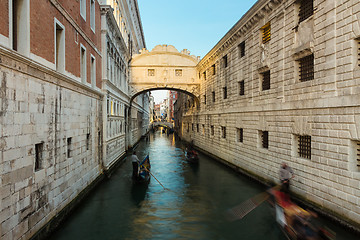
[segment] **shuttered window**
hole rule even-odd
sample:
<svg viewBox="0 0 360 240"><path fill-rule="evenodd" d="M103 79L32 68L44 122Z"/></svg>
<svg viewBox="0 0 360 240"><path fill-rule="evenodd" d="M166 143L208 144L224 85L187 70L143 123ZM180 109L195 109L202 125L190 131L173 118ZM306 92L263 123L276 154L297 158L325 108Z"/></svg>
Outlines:
<svg viewBox="0 0 360 240"><path fill-rule="evenodd" d="M314 9L313 5L313 0L302 0L300 1L299 16L299 23L305 20L311 16L313 15Z"/></svg>
<svg viewBox="0 0 360 240"><path fill-rule="evenodd" d="M310 55L305 57L299 60L300 74L300 81L304 82L305 81L313 80L314 78L314 55L312 54Z"/></svg>
<svg viewBox="0 0 360 240"><path fill-rule="evenodd" d="M269 21L267 24L266 24L261 28L262 32L262 43L264 43L264 44L270 41L271 39L271 26Z"/></svg>
<svg viewBox="0 0 360 240"><path fill-rule="evenodd" d="M298 150L299 156L304 158L311 159L311 136L299 136L299 143Z"/></svg>

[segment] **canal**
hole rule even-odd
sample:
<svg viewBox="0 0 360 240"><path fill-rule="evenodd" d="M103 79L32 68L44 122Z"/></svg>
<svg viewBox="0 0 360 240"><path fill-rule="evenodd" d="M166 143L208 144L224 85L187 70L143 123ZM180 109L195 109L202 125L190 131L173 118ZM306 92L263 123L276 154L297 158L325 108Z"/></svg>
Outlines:
<svg viewBox="0 0 360 240"><path fill-rule="evenodd" d="M266 190L265 187L237 174L233 171L205 155L200 154L200 165L190 165L184 158L184 147L172 134L168 136L159 131L151 135L149 141L142 140L136 149L138 157L142 160L148 153L150 157L152 174L167 188L165 190L155 179L151 179L149 185L134 185L132 179L132 166L129 160L125 161L112 175L109 179L100 184L60 227L50 238L55 240L84 239L101 239L105 240L116 239L249 239L286 239L274 219L273 212L268 203L264 203L254 210L241 220L233 222L226 221L224 217L224 211ZM354 235L336 224L325 219L320 220L337 233L337 239L358 239L358 236Z"/></svg>

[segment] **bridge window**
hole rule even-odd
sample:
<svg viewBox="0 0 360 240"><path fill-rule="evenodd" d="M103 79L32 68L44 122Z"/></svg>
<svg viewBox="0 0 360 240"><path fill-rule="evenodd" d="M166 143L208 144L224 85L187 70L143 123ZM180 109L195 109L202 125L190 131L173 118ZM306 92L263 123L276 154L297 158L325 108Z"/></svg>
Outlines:
<svg viewBox="0 0 360 240"><path fill-rule="evenodd" d="M222 138L226 138L226 127L223 127L222 125L221 129L221 133L223 134L221 134Z"/></svg>
<svg viewBox="0 0 360 240"><path fill-rule="evenodd" d="M238 47L239 51L239 54L240 58L245 56L245 41L244 41L240 43Z"/></svg>
<svg viewBox="0 0 360 240"><path fill-rule="evenodd" d="M310 55L300 59L299 62L300 80L301 82L312 80L314 79L314 55L312 54Z"/></svg>
<svg viewBox="0 0 360 240"><path fill-rule="evenodd" d="M270 70L267 71L263 73L262 74L262 88L263 92L265 90L269 90L270 88Z"/></svg>
<svg viewBox="0 0 360 240"><path fill-rule="evenodd" d="M229 67L228 66L228 58L226 54L222 59L224 69L225 68Z"/></svg>
<svg viewBox="0 0 360 240"><path fill-rule="evenodd" d="M214 136L214 126L212 124L210 130L211 128L211 135Z"/></svg>
<svg viewBox="0 0 360 240"><path fill-rule="evenodd" d="M175 69L175 76L180 77L182 76L182 69Z"/></svg>
<svg viewBox="0 0 360 240"><path fill-rule="evenodd" d="M299 23L300 23L308 18L313 15L314 10L313 1L314 0L300 0L299 17Z"/></svg>
<svg viewBox="0 0 360 240"><path fill-rule="evenodd" d="M304 158L311 159L311 136L298 136L298 152L299 156Z"/></svg>
<svg viewBox="0 0 360 240"><path fill-rule="evenodd" d="M216 74L216 70L215 65L214 63L211 68L212 70L212 74L215 75Z"/></svg>
<svg viewBox="0 0 360 240"><path fill-rule="evenodd" d="M155 76L155 69L148 69L148 76Z"/></svg>
<svg viewBox="0 0 360 240"><path fill-rule="evenodd" d="M244 84L244 80L243 80L239 82L239 95L244 95L245 89L244 90L245 85Z"/></svg>
<svg viewBox="0 0 360 240"><path fill-rule="evenodd" d="M37 171L43 168L43 152L44 144L42 141L41 143L35 144L35 171Z"/></svg>
<svg viewBox="0 0 360 240"><path fill-rule="evenodd" d="M269 21L268 23L264 25L261 29L262 35L262 43L264 44L270 41L271 39L271 26Z"/></svg>
<svg viewBox="0 0 360 240"><path fill-rule="evenodd" d="M236 131L237 138L237 142L243 142L243 128L237 128Z"/></svg>
<svg viewBox="0 0 360 240"><path fill-rule="evenodd" d="M215 91L212 91L212 101L215 102Z"/></svg>
<svg viewBox="0 0 360 240"><path fill-rule="evenodd" d="M227 87L223 87L223 98L226 99L227 99Z"/></svg>
<svg viewBox="0 0 360 240"><path fill-rule="evenodd" d="M262 148L264 148L268 149L269 145L269 138L268 131L259 131L259 132L261 143Z"/></svg>

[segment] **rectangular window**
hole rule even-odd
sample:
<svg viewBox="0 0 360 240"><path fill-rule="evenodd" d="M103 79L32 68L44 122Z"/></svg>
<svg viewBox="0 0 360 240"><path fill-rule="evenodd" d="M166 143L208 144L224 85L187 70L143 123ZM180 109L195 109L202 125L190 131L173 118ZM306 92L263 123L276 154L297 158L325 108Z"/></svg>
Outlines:
<svg viewBox="0 0 360 240"><path fill-rule="evenodd" d="M269 21L268 23L264 25L261 29L262 33L262 43L264 44L270 41L271 39L271 26Z"/></svg>
<svg viewBox="0 0 360 240"><path fill-rule="evenodd" d="M148 76L155 76L155 69L148 69Z"/></svg>
<svg viewBox="0 0 360 240"><path fill-rule="evenodd" d="M205 135L205 124L202 124L202 134Z"/></svg>
<svg viewBox="0 0 360 240"><path fill-rule="evenodd" d="M226 99L227 99L227 87L223 87L223 98Z"/></svg>
<svg viewBox="0 0 360 240"><path fill-rule="evenodd" d="M203 75L204 80L206 80L206 70L205 72L204 70Z"/></svg>
<svg viewBox="0 0 360 240"><path fill-rule="evenodd" d="M269 90L270 88L270 70L267 71L263 73L262 74L262 88L263 92L265 90Z"/></svg>
<svg viewBox="0 0 360 240"><path fill-rule="evenodd" d="M187 132L189 132L189 122L187 125Z"/></svg>
<svg viewBox="0 0 360 240"><path fill-rule="evenodd" d="M214 133L214 127L215 126L211 125L211 134L213 137Z"/></svg>
<svg viewBox="0 0 360 240"><path fill-rule="evenodd" d="M96 64L95 57L91 56L91 74L90 72L91 76L90 75L91 79L91 83L92 87L95 87L96 85Z"/></svg>
<svg viewBox="0 0 360 240"><path fill-rule="evenodd" d="M238 128L236 129L237 137L237 142L243 142L243 128Z"/></svg>
<svg viewBox="0 0 360 240"><path fill-rule="evenodd" d="M299 23L300 23L308 18L313 15L314 11L313 0L302 0L300 1L299 16Z"/></svg>
<svg viewBox="0 0 360 240"><path fill-rule="evenodd" d="M226 127L221 127L221 134L222 138L226 138Z"/></svg>
<svg viewBox="0 0 360 240"><path fill-rule="evenodd" d="M223 67L226 68L228 67L228 58L226 54L222 59L223 61Z"/></svg>
<svg viewBox="0 0 360 240"><path fill-rule="evenodd" d="M311 136L299 136L299 140L298 149L299 156L304 158L311 159Z"/></svg>
<svg viewBox="0 0 360 240"><path fill-rule="evenodd" d="M65 70L65 34L64 27L59 24L60 23L55 23L55 60L56 70L60 72L64 72Z"/></svg>
<svg viewBox="0 0 360 240"><path fill-rule="evenodd" d="M268 149L269 143L268 135L268 131L260 131L260 134L262 147Z"/></svg>
<svg viewBox="0 0 360 240"><path fill-rule="evenodd" d="M12 46L13 50L18 51L19 53L27 55L29 53L30 49L29 22L30 2L25 0L13 0L12 3L12 12L13 10L12 19Z"/></svg>
<svg viewBox="0 0 360 240"><path fill-rule="evenodd" d="M35 144L35 171L37 171L43 168L43 150L44 144L43 142L41 143Z"/></svg>
<svg viewBox="0 0 360 240"><path fill-rule="evenodd" d="M110 104L111 109L110 113L112 114L110 115L114 115L114 103L115 102L111 101L111 106Z"/></svg>
<svg viewBox="0 0 360 240"><path fill-rule="evenodd" d="M204 103L206 106L206 95L202 96L204 97Z"/></svg>
<svg viewBox="0 0 360 240"><path fill-rule="evenodd" d="M86 50L82 45L80 48L80 74L82 83L86 83L87 79L86 78Z"/></svg>
<svg viewBox="0 0 360 240"><path fill-rule="evenodd" d="M313 80L314 78L314 55L312 54L310 55L300 59L299 62L300 77L300 81L304 82L305 81Z"/></svg>
<svg viewBox="0 0 360 240"><path fill-rule="evenodd" d="M86 149L89 150L90 148L90 134L89 132L86 136Z"/></svg>
<svg viewBox="0 0 360 240"><path fill-rule="evenodd" d="M90 0L90 24L91 28L93 31L94 33L95 31L95 0Z"/></svg>
<svg viewBox="0 0 360 240"><path fill-rule="evenodd" d="M199 124L196 125L197 129L197 132L199 132Z"/></svg>
<svg viewBox="0 0 360 240"><path fill-rule="evenodd" d="M72 138L70 137L68 138L67 139L67 157L70 158L72 157Z"/></svg>
<svg viewBox="0 0 360 240"><path fill-rule="evenodd" d="M192 122L192 131L194 131L194 124Z"/></svg>
<svg viewBox="0 0 360 240"><path fill-rule="evenodd" d="M355 147L356 145L356 163L359 170L360 170L360 141L357 141Z"/></svg>
<svg viewBox="0 0 360 240"><path fill-rule="evenodd" d="M244 41L240 43L238 47L239 51L239 54L240 58L245 56L245 41Z"/></svg>
<svg viewBox="0 0 360 240"><path fill-rule="evenodd" d="M357 56L358 62L358 66L360 66L360 39L357 39L357 46L358 52L357 50L358 55Z"/></svg>
<svg viewBox="0 0 360 240"><path fill-rule="evenodd" d="M212 94L212 101L215 102L215 91L213 91Z"/></svg>
<svg viewBox="0 0 360 240"><path fill-rule="evenodd" d="M245 95L244 92L245 94L244 84L244 80L243 80L239 82L239 95Z"/></svg>
<svg viewBox="0 0 360 240"><path fill-rule="evenodd" d="M214 63L211 68L212 68L212 74L215 75L216 74L216 70L215 65Z"/></svg>
<svg viewBox="0 0 360 240"><path fill-rule="evenodd" d="M80 0L80 15L84 18L82 19L86 20L86 1L88 0Z"/></svg>
<svg viewBox="0 0 360 240"><path fill-rule="evenodd" d="M182 76L182 69L175 69L175 76L180 77Z"/></svg>

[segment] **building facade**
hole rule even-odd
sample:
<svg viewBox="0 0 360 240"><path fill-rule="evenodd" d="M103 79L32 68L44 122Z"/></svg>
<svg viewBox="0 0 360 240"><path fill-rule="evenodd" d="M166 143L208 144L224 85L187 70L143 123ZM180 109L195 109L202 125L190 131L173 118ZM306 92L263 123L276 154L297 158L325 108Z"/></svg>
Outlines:
<svg viewBox="0 0 360 240"><path fill-rule="evenodd" d="M198 147L265 181L278 182L278 173L281 162L286 162L294 169L296 176L292 183L292 190L300 197L354 225L360 226L360 138L360 62L359 58L360 34L360 2L348 0L343 1L329 0L260 0L250 9L202 60L197 67L201 82L200 106L192 105L188 98L183 101L184 110L181 129L183 138L194 142Z"/></svg>
<svg viewBox="0 0 360 240"><path fill-rule="evenodd" d="M0 141L0 239L28 239L69 206L84 190L101 176L125 150L123 133L128 131L128 145L133 144L146 131L148 118L147 96L140 96L131 103L129 94L128 63L132 53L144 47L141 25L141 21L138 17L137 1L121 1L124 11L128 13L122 25L106 13L108 7L100 7L103 1L91 0L81 0L77 1L57 0L32 1L28 0L2 0L0 4L1 13L0 18ZM115 30L110 37L102 33L102 24ZM111 144L120 138L121 151L114 153ZM113 101L112 110L114 114L108 114L107 99ZM108 77L108 67L112 67L111 74L118 74L112 78ZM127 116L131 116L136 123L130 126ZM124 37L120 41L112 38L117 34ZM101 40L107 37L111 40L105 43ZM115 28L120 26L124 28L120 31ZM108 61L114 61L107 65L103 65ZM111 46L110 55L107 43Z"/></svg>

